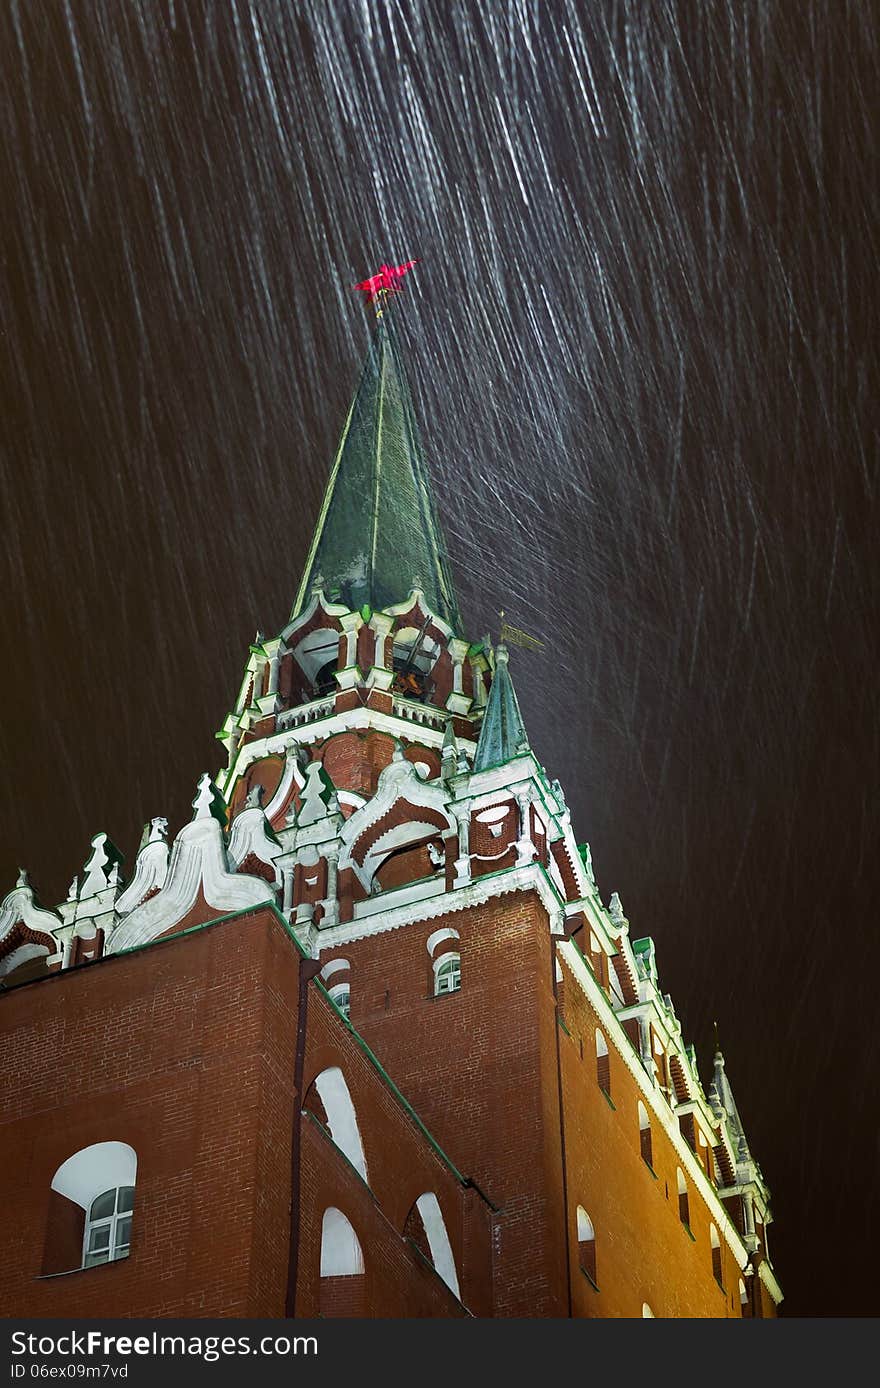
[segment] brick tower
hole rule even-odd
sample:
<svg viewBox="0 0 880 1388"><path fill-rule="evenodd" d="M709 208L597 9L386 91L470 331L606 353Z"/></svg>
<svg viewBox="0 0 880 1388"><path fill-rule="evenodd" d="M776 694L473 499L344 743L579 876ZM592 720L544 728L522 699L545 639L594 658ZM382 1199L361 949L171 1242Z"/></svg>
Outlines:
<svg viewBox="0 0 880 1388"><path fill-rule="evenodd" d="M168 848L166 820L151 820L126 884L120 854L102 833L58 913L40 908L24 875L0 907L0 1028L16 1045L4 1052L5 1126L0 1187L20 1212L0 1287L6 1313L213 1315L773 1316L782 1297L767 1254L768 1192L748 1145L720 1050L708 1092L659 978L652 939L633 940L619 897L601 901L587 845L576 842L562 786L539 763L517 700L506 646L465 636L392 325L380 315L340 442L292 613L280 634L252 645L238 698L220 731L227 767L199 784L192 818Z"/></svg>

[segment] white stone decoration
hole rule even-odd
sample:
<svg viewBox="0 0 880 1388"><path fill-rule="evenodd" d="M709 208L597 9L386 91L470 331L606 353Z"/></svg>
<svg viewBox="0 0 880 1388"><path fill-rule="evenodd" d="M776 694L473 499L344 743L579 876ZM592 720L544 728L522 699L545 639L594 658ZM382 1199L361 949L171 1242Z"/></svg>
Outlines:
<svg viewBox="0 0 880 1388"><path fill-rule="evenodd" d="M440 783L424 781L415 766L404 757L401 745L396 743L392 761L380 774L375 795L349 817L341 831L340 868L351 866L364 888L369 891L378 868L392 850L443 831L432 821L413 818L405 823L392 826L371 847L362 864L353 855L357 844L366 831L383 819L399 800L404 800L416 810L421 807L430 809L442 817L446 828L455 828L455 823L447 807L447 793Z"/></svg>
<svg viewBox="0 0 880 1388"><path fill-rule="evenodd" d="M56 1170L50 1188L87 1210L95 1198L106 1191L121 1186L136 1186L137 1154L128 1144L116 1141L108 1141L85 1147L70 1157Z"/></svg>
<svg viewBox="0 0 880 1388"><path fill-rule="evenodd" d="M272 902L272 887L260 879L229 871L221 825L217 817L219 794L206 772L200 780L198 793L193 803L196 813L192 821L180 831L173 846L166 882L158 894L134 909L113 934L107 952L114 953L147 943L170 930L185 917L198 900L200 889L208 906L221 914L227 914Z"/></svg>
<svg viewBox="0 0 880 1388"><path fill-rule="evenodd" d="M421 1217L434 1265L436 1271L456 1297L460 1300L460 1291L453 1253L440 1206L436 1195L431 1191L420 1196L415 1203Z"/></svg>
<svg viewBox="0 0 880 1388"><path fill-rule="evenodd" d="M110 842L106 833L100 832L92 840L92 853L84 869L84 878L79 891L79 900L83 901L104 891L109 887L117 887L120 856L118 852Z"/></svg>
<svg viewBox="0 0 880 1388"><path fill-rule="evenodd" d="M313 955L353 941L400 928L415 922L427 922L436 918L484 904L488 900L515 892L535 891L545 908L551 934L563 935L565 915L564 903L555 891L539 865L532 864L522 868L513 867L499 874L475 879L461 888L447 891L442 881L432 879L420 884L411 884L393 893L393 904L384 906L384 899L356 903L354 919L322 932L313 931L306 919L296 921L297 936L304 948Z"/></svg>
<svg viewBox="0 0 880 1388"><path fill-rule="evenodd" d="M301 792L301 803L299 811L289 816L289 822L294 822L301 828L310 826L334 814L339 814L339 804L332 781L320 762L311 761L306 769L304 785Z"/></svg>
<svg viewBox="0 0 880 1388"><path fill-rule="evenodd" d="M448 717L441 710L395 698L396 712L388 715L362 705L336 714L332 695L285 711L277 715L277 731L238 747L228 769L222 774L224 791L228 796L238 780L251 764L267 756L284 754L290 742L291 728L295 726L297 743L304 748L312 743L325 740L342 732L384 732L395 738L412 738L412 722L419 725L418 741L440 751ZM464 773L470 771L465 752L473 758L476 742L459 737ZM481 781L491 776L491 772L482 774ZM269 805L268 810L274 815L275 811Z"/></svg>
<svg viewBox="0 0 880 1388"><path fill-rule="evenodd" d="M434 954L440 945L448 941L454 940L458 941L461 938L459 932L453 928L447 927L443 927L433 932L428 938L426 942L426 946L429 956L433 959Z"/></svg>
<svg viewBox="0 0 880 1388"><path fill-rule="evenodd" d="M118 916L128 915L141 903L148 894L163 887L167 877L169 852L166 840L168 821L163 817L155 817L145 829L145 842L136 859L134 875L130 884L118 897L114 905Z"/></svg>
<svg viewBox="0 0 880 1388"><path fill-rule="evenodd" d="M274 838L264 811L259 804L259 796L254 796L255 803L250 807L243 809L232 823L227 853L230 866L235 872L252 852L260 861L273 869L276 885L281 887L281 872L274 861L283 853L282 845Z"/></svg>
<svg viewBox="0 0 880 1388"><path fill-rule="evenodd" d="M624 913L620 897L618 893L614 892L611 897L608 909L608 914L611 921L617 930L621 930L628 927L628 921Z"/></svg>
<svg viewBox="0 0 880 1388"><path fill-rule="evenodd" d="M37 906L25 869L20 869L16 885L0 904L0 945L6 940L20 923L27 929L46 937L52 947L33 942L23 943L0 961L0 976L8 973L29 960L40 956L49 957L55 953L55 939L52 932L58 930L63 923L55 913Z"/></svg>
<svg viewBox="0 0 880 1388"><path fill-rule="evenodd" d="M329 983L329 980L337 973L351 970L350 960L343 958L336 958L327 963L321 971L320 977L326 987Z"/></svg>
<svg viewBox="0 0 880 1388"><path fill-rule="evenodd" d="M299 746L295 743L289 743L284 747L285 763L280 782L267 805L263 807L266 816L270 823L288 803L296 788L301 789L304 783L304 776L299 764Z"/></svg>

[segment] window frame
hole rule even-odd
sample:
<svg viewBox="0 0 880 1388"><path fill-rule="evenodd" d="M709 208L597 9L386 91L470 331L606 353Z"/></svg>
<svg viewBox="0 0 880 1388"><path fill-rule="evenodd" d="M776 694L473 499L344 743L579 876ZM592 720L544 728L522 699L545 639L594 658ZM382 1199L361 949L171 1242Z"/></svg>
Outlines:
<svg viewBox="0 0 880 1388"><path fill-rule="evenodd" d="M640 1152L642 1159L652 1173L656 1175L653 1164L652 1124L647 1109L640 1100L638 1106Z"/></svg>
<svg viewBox="0 0 880 1388"><path fill-rule="evenodd" d="M453 951L448 951L434 961L434 997L453 995L461 990L461 954ZM454 976L454 986L444 986L442 981L449 976Z"/></svg>
<svg viewBox="0 0 880 1388"><path fill-rule="evenodd" d="M351 989L350 981L342 981L328 988L328 995L338 1009L346 1019L350 1020Z"/></svg>
<svg viewBox="0 0 880 1388"><path fill-rule="evenodd" d="M595 1032L596 1066L597 1085L606 1098L611 1102L612 1094L610 1056L607 1041L602 1030L597 1028Z"/></svg>
<svg viewBox="0 0 880 1388"><path fill-rule="evenodd" d="M597 1259L595 1227L585 1208L579 1204L576 1211L576 1228L578 1248L578 1262L580 1270L595 1290L599 1290L597 1279Z"/></svg>
<svg viewBox="0 0 880 1388"><path fill-rule="evenodd" d="M92 1198L86 1213L83 1238L82 1268L86 1269L127 1258L130 1254L135 1185L111 1187ZM96 1204L113 1193L113 1208L109 1214L94 1216L92 1212ZM107 1230L107 1245L98 1249L90 1247L93 1234ZM123 1242L119 1236L120 1226L127 1220L127 1239ZM122 1207L125 1195L128 1199L127 1207Z"/></svg>

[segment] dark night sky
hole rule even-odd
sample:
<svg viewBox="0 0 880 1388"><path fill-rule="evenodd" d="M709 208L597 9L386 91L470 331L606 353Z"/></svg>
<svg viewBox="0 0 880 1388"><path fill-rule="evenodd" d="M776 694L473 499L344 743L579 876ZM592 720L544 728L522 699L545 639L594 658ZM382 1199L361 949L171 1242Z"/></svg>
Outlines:
<svg viewBox="0 0 880 1388"><path fill-rule="evenodd" d="M564 786L605 897L619 889L635 936L654 936L662 978L707 1069L716 1017L741 1112L775 1199L770 1244L790 1315L875 1314L878 1134L876 1009L878 868L877 527L878 6L868 0L709 0L283 4L278 0L1 0L0 460L2 464L0 893L25 863L45 904L58 902L101 828L133 859L144 819L166 813L175 831L186 818L198 774L222 760L213 735L233 699L254 630L277 632L287 615L366 339L367 321L348 286L385 259L423 258L397 316L470 636L494 626L498 609L547 642L543 655L517 653L513 670L534 748Z"/></svg>

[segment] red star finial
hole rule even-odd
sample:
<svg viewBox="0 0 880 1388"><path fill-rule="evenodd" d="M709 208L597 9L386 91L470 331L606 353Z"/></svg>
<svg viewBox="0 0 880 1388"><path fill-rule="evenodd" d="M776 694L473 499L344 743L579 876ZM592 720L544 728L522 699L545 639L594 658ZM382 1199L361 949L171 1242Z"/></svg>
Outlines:
<svg viewBox="0 0 880 1388"><path fill-rule="evenodd" d="M386 300L389 296L400 291L403 276L417 264L419 260L412 260L395 267L383 264L376 273L367 279L353 286L354 290L363 292L366 296L366 303L377 304L377 317L381 318Z"/></svg>

